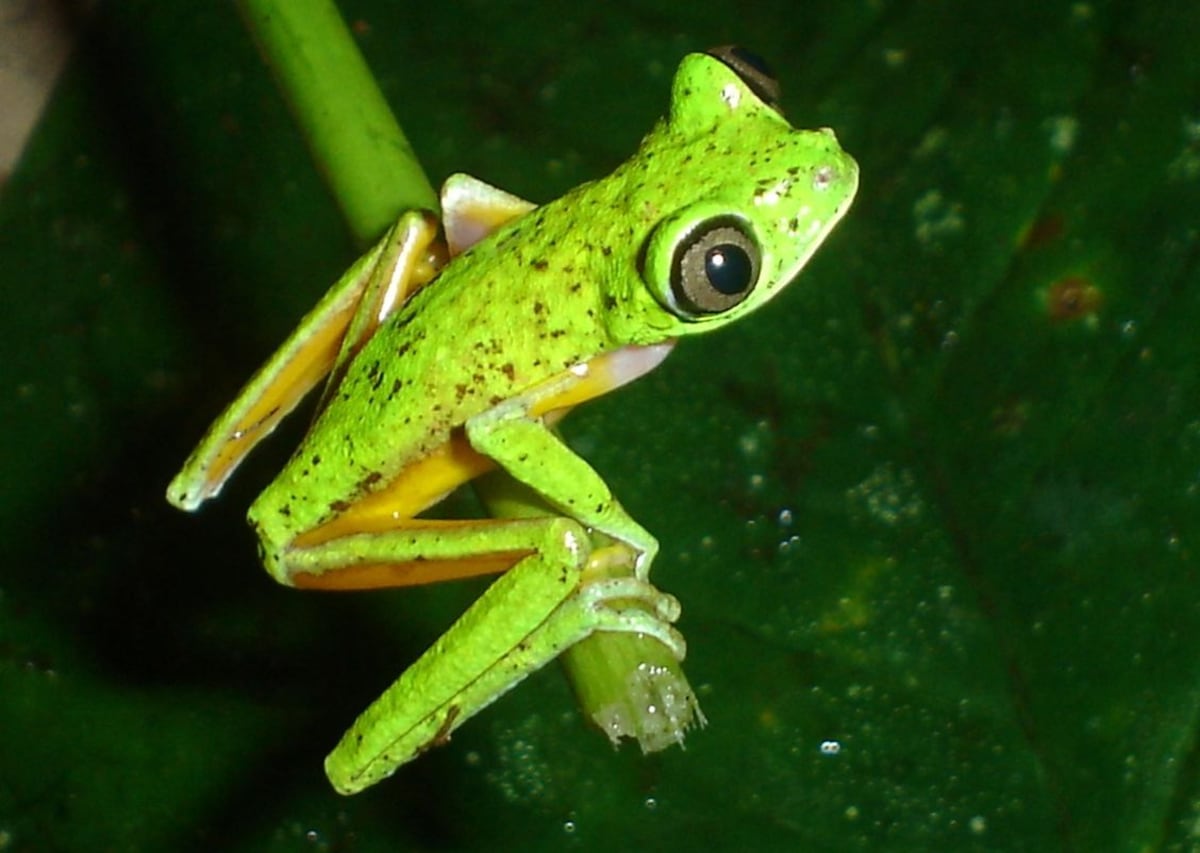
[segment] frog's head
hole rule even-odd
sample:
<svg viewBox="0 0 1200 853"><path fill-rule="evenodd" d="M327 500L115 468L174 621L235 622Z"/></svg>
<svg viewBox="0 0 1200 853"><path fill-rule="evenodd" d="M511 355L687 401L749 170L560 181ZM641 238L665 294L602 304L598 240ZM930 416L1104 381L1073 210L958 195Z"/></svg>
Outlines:
<svg viewBox="0 0 1200 853"><path fill-rule="evenodd" d="M644 302L640 317L659 334L679 335L705 331L735 320L761 306L793 279L850 206L858 185L858 166L840 147L831 129L797 130L790 125L777 107L778 85L762 61L739 48L719 48L708 53L685 56L675 76L669 116L647 138L634 162L644 168L630 176L645 236L637 262L642 288L632 299Z"/></svg>

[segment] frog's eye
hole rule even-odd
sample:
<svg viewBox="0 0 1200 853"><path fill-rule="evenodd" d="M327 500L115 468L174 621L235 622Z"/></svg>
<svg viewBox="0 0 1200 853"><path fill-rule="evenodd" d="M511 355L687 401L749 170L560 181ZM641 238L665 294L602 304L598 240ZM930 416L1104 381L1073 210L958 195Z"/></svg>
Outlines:
<svg viewBox="0 0 1200 853"><path fill-rule="evenodd" d="M725 45L709 49L707 53L721 61L738 75L744 84L766 105L781 113L779 102L781 91L779 82L769 64L760 56L742 47L734 45Z"/></svg>
<svg viewBox="0 0 1200 853"><path fill-rule="evenodd" d="M668 310L685 320L698 319L727 311L747 298L757 283L761 262L761 252L748 227L739 220L726 216L705 220L680 233L654 235L647 250L646 272L659 299ZM670 252L669 266L663 269L666 252Z"/></svg>

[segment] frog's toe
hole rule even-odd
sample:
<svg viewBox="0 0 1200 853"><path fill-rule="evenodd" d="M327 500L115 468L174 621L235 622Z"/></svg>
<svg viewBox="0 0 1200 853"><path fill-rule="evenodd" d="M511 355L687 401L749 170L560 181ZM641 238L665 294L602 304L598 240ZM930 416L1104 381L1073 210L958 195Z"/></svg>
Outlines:
<svg viewBox="0 0 1200 853"><path fill-rule="evenodd" d="M624 577L597 581L583 585L577 593L577 600L591 612L594 630L648 635L663 643L679 661L686 657L686 640L672 625L682 613L678 599L635 577Z"/></svg>

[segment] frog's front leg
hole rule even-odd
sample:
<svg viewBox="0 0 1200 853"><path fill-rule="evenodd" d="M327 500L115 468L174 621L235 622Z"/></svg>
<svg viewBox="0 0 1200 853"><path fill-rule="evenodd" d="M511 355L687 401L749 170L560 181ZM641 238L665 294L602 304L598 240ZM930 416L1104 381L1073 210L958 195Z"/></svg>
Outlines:
<svg viewBox="0 0 1200 853"><path fill-rule="evenodd" d="M487 553L519 559L514 567L499 577L481 598L375 702L359 718L326 760L326 772L336 789L348 795L375 783L424 751L445 741L459 725L571 646L599 630L652 635L683 659L683 639L670 624L680 615L678 601L634 577L605 579L606 562L633 562L633 551L620 545L592 552L585 531L572 519L553 517L469 522L403 522L393 531L347 536L312 547L289 550L286 561L293 572L319 574L366 564L471 560Z"/></svg>
<svg viewBox="0 0 1200 853"><path fill-rule="evenodd" d="M476 451L494 460L511 475L541 495L549 504L589 529L596 530L626 544L636 551L635 574L639 580L646 581L658 548L657 540L625 511L599 474L558 437L535 412L554 411L559 400L570 399L575 386L587 380L587 365L568 371L469 420L465 425L467 438Z"/></svg>

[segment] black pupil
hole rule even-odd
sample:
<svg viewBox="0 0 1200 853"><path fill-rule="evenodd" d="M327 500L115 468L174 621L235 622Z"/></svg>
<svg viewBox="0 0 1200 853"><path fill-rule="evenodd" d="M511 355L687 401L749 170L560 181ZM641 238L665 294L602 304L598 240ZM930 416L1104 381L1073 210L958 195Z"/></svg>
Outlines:
<svg viewBox="0 0 1200 853"><path fill-rule="evenodd" d="M752 271L752 264L747 252L737 245L727 243L718 245L708 250L705 256L705 274L715 290L726 295L736 295L742 293L750 284L750 278Z"/></svg>

